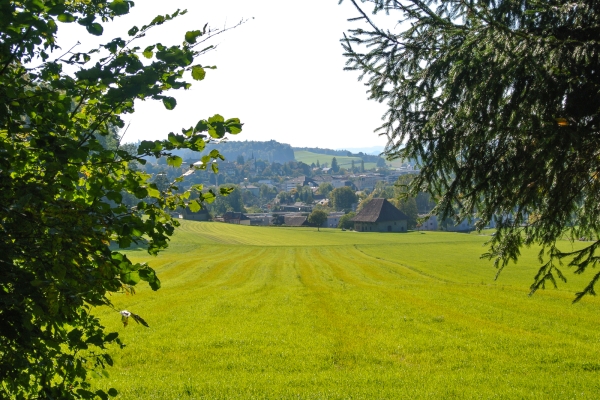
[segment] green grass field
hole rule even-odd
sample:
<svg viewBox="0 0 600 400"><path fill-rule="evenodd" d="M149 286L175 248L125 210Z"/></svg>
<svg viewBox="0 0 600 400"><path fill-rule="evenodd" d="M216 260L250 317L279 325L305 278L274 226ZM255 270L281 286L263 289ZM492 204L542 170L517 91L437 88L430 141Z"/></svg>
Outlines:
<svg viewBox="0 0 600 400"><path fill-rule="evenodd" d="M98 312L108 329L118 331L128 347L114 351L115 364L108 377L94 380L99 388L118 387L121 399L279 398L318 399L361 398L367 399L416 398L597 399L600 388L600 340L598 298L588 298L572 306L573 295L592 277L568 275L569 283L528 296L528 287L537 268L536 250L525 251L521 263L507 268L496 282L490 262L479 259L486 236L434 232L398 234L361 233L327 229L254 227L184 221L169 250L155 259L140 251L131 251L129 256L139 261L151 261L164 285L157 293L141 286L135 296L113 295L115 306L141 314L152 327L145 328L135 323L124 329L116 312L101 308Z"/></svg>
<svg viewBox="0 0 600 400"><path fill-rule="evenodd" d="M326 163L330 166L332 159L334 156L330 155L315 153L307 151L294 151L295 160L299 162L303 162L309 165L319 162L321 165ZM361 163L361 157L335 156L339 166L345 168L351 168L352 161L354 161L356 167L360 167ZM368 170L376 167L376 163L365 163L364 166L366 170Z"/></svg>

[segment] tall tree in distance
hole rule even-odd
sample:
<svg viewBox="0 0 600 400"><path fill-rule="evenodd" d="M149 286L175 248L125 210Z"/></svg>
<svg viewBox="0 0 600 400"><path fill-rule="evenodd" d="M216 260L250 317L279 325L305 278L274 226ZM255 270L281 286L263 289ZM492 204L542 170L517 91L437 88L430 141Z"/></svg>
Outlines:
<svg viewBox="0 0 600 400"><path fill-rule="evenodd" d="M333 157L331 163L331 170L335 173L337 173L339 170L339 166L336 157Z"/></svg>
<svg viewBox="0 0 600 400"><path fill-rule="evenodd" d="M386 13L404 22L391 29L378 27L355 0L351 0L357 10L360 27L351 31L343 40L348 69L361 71L371 98L389 105L379 132L388 137L387 157L419 160L420 173L411 185L412 192L427 191L440 200L434 212L443 218L450 216L457 221L478 216L477 228L481 228L500 215L497 234L491 239L486 257L493 260L499 272L511 261L517 261L523 246L540 245L541 266L531 286L531 293L558 279L567 280L559 267L562 259L579 274L600 261L596 250L600 245L600 92L599 55L600 1L440 0L435 2L379 0L368 0L374 13ZM581 250L569 251L559 248L557 241L565 235L570 238L593 237L597 240ZM600 278L600 272L595 272L590 281L575 297L575 302L587 294L595 294L594 286Z"/></svg>
<svg viewBox="0 0 600 400"><path fill-rule="evenodd" d="M344 187L337 188L332 191L330 195L333 207L338 211L343 210L350 210L353 204L357 202L358 200L357 196L351 188L347 186L342 186Z"/></svg>
<svg viewBox="0 0 600 400"><path fill-rule="evenodd" d="M308 222L313 226L317 226L318 230L319 231L320 231L320 227L326 222L328 217L328 213L326 211L317 209L311 212L308 217Z"/></svg>
<svg viewBox="0 0 600 400"><path fill-rule="evenodd" d="M2 1L0 5L0 202L0 399L34 399L108 398L117 394L116 389L92 391L88 378L113 363L106 347L112 344L122 345L116 332L107 333L93 312L95 306L110 306L125 324L130 320L148 325L143 318L133 312L114 308L108 294L116 292L134 293L135 286L143 280L154 290L160 289L160 281L152 268L144 263L133 263L122 250L136 244L154 255L167 246L169 238L179 224L168 212L182 206L197 212L204 203L213 201L218 194L196 185L186 190L179 187L183 176L172 182L150 182L151 177L134 166L145 163L150 156L164 159L167 166L180 168L183 160L171 152L177 148L201 152L210 141L241 132L241 121L215 115L177 133L170 133L166 140L142 141L136 150L121 146L115 132L125 126L121 116L135 112L136 100L158 100L169 111L178 105L168 90L187 89L191 86L184 76L197 81L204 79L207 70L196 60L212 47L205 41L221 31L207 28L181 33L180 44L169 46L157 44L142 48L135 46L147 33L185 13L181 11L158 16L144 25L130 27L126 37L106 39L103 44L88 51L61 49L56 41L58 29L65 23L76 22L84 32L97 36L103 33L103 24L129 12L133 1L117 0L111 2L48 0L44 1ZM224 159L216 149L202 157L202 165L191 168L219 170L216 161ZM62 72L66 65L73 73Z"/></svg>

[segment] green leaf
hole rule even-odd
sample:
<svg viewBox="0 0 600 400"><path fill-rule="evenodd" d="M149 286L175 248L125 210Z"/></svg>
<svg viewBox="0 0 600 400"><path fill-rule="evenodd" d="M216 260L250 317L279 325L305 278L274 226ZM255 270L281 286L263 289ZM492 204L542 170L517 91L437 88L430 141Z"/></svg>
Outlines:
<svg viewBox="0 0 600 400"><path fill-rule="evenodd" d="M235 134L239 134L242 130L242 125L239 119L237 118L232 118L225 121L225 123L226 129L228 133Z"/></svg>
<svg viewBox="0 0 600 400"><path fill-rule="evenodd" d="M163 103L166 109L171 110L172 110L176 107L177 103L175 98L171 97L163 97Z"/></svg>
<svg viewBox="0 0 600 400"><path fill-rule="evenodd" d="M61 22L65 23L69 23L75 21L75 17L71 14L67 13L62 13L57 16L57 19Z"/></svg>
<svg viewBox="0 0 600 400"><path fill-rule="evenodd" d="M196 124L195 131L198 132L204 132L208 130L208 122L205 120L201 120Z"/></svg>
<svg viewBox="0 0 600 400"><path fill-rule="evenodd" d="M85 27L90 34L97 36L101 36L103 32L103 28L101 24L97 23L93 23Z"/></svg>
<svg viewBox="0 0 600 400"><path fill-rule="evenodd" d="M129 11L130 3L129 1L121 0L115 0L108 5L111 10L116 14L114 15L124 15L128 13Z"/></svg>
<svg viewBox="0 0 600 400"><path fill-rule="evenodd" d="M202 194L204 201L205 201L210 204L211 203L215 201L216 197L216 195L211 191L207 192Z"/></svg>
<svg viewBox="0 0 600 400"><path fill-rule="evenodd" d="M218 114L215 114L215 115L209 118L208 121L209 124L221 122L225 122L224 117Z"/></svg>
<svg viewBox="0 0 600 400"><path fill-rule="evenodd" d="M219 170L218 167L217 163L214 163L214 161L211 165L212 170L214 173L218 173Z"/></svg>
<svg viewBox="0 0 600 400"><path fill-rule="evenodd" d="M169 156L167 159L167 164L176 168L179 168L181 165L183 161L183 160L181 157L177 156Z"/></svg>
<svg viewBox="0 0 600 400"><path fill-rule="evenodd" d="M143 52L143 56L148 59L151 59L153 55L153 51L155 47L155 45L153 45L145 48Z"/></svg>
<svg viewBox="0 0 600 400"><path fill-rule="evenodd" d="M136 285L140 280L139 272L137 271L131 271L133 272L128 272L120 275L120 278L123 283L130 285Z"/></svg>
<svg viewBox="0 0 600 400"><path fill-rule="evenodd" d="M185 37L185 41L190 44L192 44L196 43L196 39L203 34L202 31L198 30L192 30L194 31L190 31L186 32Z"/></svg>
<svg viewBox="0 0 600 400"><path fill-rule="evenodd" d="M129 37L130 36L134 36L139 32L139 28L136 26L132 27L128 32Z"/></svg>
<svg viewBox="0 0 600 400"><path fill-rule="evenodd" d="M171 132L171 133L168 134L168 139L173 145L178 146L183 145L181 144L185 143L185 137L182 135L177 135Z"/></svg>
<svg viewBox="0 0 600 400"><path fill-rule="evenodd" d="M151 185L146 188L146 189L149 197L156 198L160 198L161 196L160 192L156 187L155 185Z"/></svg>
<svg viewBox="0 0 600 400"><path fill-rule="evenodd" d="M130 247L131 243L131 238L129 237L121 237L119 240L119 248L126 248Z"/></svg>
<svg viewBox="0 0 600 400"><path fill-rule="evenodd" d="M193 200L188 203L188 206L192 212L196 212L200 211L201 207L201 205L195 200Z"/></svg>
<svg viewBox="0 0 600 400"><path fill-rule="evenodd" d="M204 79L206 75L206 71L200 66L193 66L192 69L191 74L192 72L192 78L196 80L200 81Z"/></svg>
<svg viewBox="0 0 600 400"><path fill-rule="evenodd" d="M105 392L101 390L98 390L94 393L102 400L108 400L108 396ZM98 374L93 371L98 377L100 377L102 376Z"/></svg>
<svg viewBox="0 0 600 400"><path fill-rule="evenodd" d="M143 199L147 197L148 195L148 191L146 188L140 187L135 188L135 189L133 194L139 199Z"/></svg>
<svg viewBox="0 0 600 400"><path fill-rule="evenodd" d="M122 197L121 193L113 191L111 191L106 193L106 198L117 203L121 203L122 201Z"/></svg>

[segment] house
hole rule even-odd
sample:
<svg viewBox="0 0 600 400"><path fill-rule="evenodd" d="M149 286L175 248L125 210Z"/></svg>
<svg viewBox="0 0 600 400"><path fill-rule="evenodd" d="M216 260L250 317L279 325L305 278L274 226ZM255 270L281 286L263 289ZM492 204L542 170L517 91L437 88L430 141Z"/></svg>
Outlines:
<svg viewBox="0 0 600 400"><path fill-rule="evenodd" d="M369 190L373 190L375 186L378 181L383 180L382 175L378 174L363 174L365 175L360 175L355 178L354 184L358 190L363 190L367 189Z"/></svg>
<svg viewBox="0 0 600 400"><path fill-rule="evenodd" d="M313 208L313 206L312 205L300 202L296 202L292 205L284 205L280 206L280 210L286 212L311 212Z"/></svg>
<svg viewBox="0 0 600 400"><path fill-rule="evenodd" d="M430 215L427 220L423 221L417 228L417 230L430 231L437 231L438 229L438 225L437 216L435 215ZM426 216L425 214L421 214L417 217L421 218L425 218Z"/></svg>
<svg viewBox="0 0 600 400"><path fill-rule="evenodd" d="M446 225L446 231L451 232L470 232L476 229L475 228L474 222L476 221L470 221L466 219L465 219L460 222L460 223L455 225L453 221L452 223Z"/></svg>
<svg viewBox="0 0 600 400"><path fill-rule="evenodd" d="M227 223L245 225L250 225L250 220L247 216L240 212L233 212L229 211L222 215L223 222Z"/></svg>
<svg viewBox="0 0 600 400"><path fill-rule="evenodd" d="M294 189L298 186L318 186L318 185L315 181L308 177L304 176L299 176L301 177L292 178L285 181L281 186L281 190L288 191L288 192Z"/></svg>
<svg viewBox="0 0 600 400"><path fill-rule="evenodd" d="M397 169L390 171L390 172L388 176L386 176L387 183L392 184L396 182L400 176L408 174L414 174L419 172L418 170L416 171L409 170L403 169Z"/></svg>
<svg viewBox="0 0 600 400"><path fill-rule="evenodd" d="M196 212L192 212L189 208L186 207L181 213L181 215L183 219L199 221L208 221L209 217L209 214L207 209L203 208Z"/></svg>
<svg viewBox="0 0 600 400"><path fill-rule="evenodd" d="M284 218L284 224L288 226L298 226L296 227L305 226L309 226L307 216L295 215L285 215Z"/></svg>
<svg viewBox="0 0 600 400"><path fill-rule="evenodd" d="M321 227L328 228L337 228L339 223L339 219L346 214L343 212L333 212L328 214L327 221L325 221Z"/></svg>
<svg viewBox="0 0 600 400"><path fill-rule="evenodd" d="M246 191L250 192L253 196L258 197L259 197L260 193L260 188L256 186L245 183L247 182L243 182L239 184L242 191Z"/></svg>
<svg viewBox="0 0 600 400"><path fill-rule="evenodd" d="M375 198L365 205L361 211L351 220L354 222L354 230L362 232L407 232L407 222L408 218L404 213L399 210L387 200L382 198Z"/></svg>
<svg viewBox="0 0 600 400"><path fill-rule="evenodd" d="M273 217L272 215L263 213L259 213L261 214L251 214L247 215L250 220L250 225L255 226L267 226L272 225Z"/></svg>

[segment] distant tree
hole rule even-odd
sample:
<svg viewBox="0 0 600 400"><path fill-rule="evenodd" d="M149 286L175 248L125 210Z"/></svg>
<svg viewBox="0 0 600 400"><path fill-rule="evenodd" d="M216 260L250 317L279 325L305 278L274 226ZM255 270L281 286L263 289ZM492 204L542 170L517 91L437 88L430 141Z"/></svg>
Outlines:
<svg viewBox="0 0 600 400"><path fill-rule="evenodd" d="M364 160L361 159L361 161L360 172L363 173L365 172Z"/></svg>
<svg viewBox="0 0 600 400"><path fill-rule="evenodd" d="M285 219L283 215L279 214L272 214L272 224L276 226L279 226L284 224L285 223Z"/></svg>
<svg viewBox="0 0 600 400"><path fill-rule="evenodd" d="M350 220L355 217L357 213L353 212L349 212L341 217L338 224L338 228L349 229L353 229L354 227L354 222Z"/></svg>
<svg viewBox="0 0 600 400"><path fill-rule="evenodd" d="M405 197L407 198L400 199L395 202L399 210L403 212L408 218L407 225L408 229L413 229L416 227L418 218L418 211L416 201L414 197Z"/></svg>
<svg viewBox="0 0 600 400"><path fill-rule="evenodd" d="M355 164L354 160L351 160L351 169L354 173L355 168Z"/></svg>
<svg viewBox="0 0 600 400"><path fill-rule="evenodd" d="M163 192L167 190L170 186L171 182L170 181L167 177L167 172L163 170L155 175L153 182L161 192Z"/></svg>
<svg viewBox="0 0 600 400"><path fill-rule="evenodd" d="M326 197L330 194L330 192L334 189L331 183L327 182L325 182L320 184L318 189L319 193L320 194Z"/></svg>
<svg viewBox="0 0 600 400"><path fill-rule="evenodd" d="M337 173L339 170L339 166L336 157L333 157L331 163L331 170L335 173Z"/></svg>
<svg viewBox="0 0 600 400"><path fill-rule="evenodd" d="M363 198L362 198L357 207L357 212L360 212L374 197L375 199L374 192L371 192Z"/></svg>
<svg viewBox="0 0 600 400"><path fill-rule="evenodd" d="M309 216L308 217L308 221L312 226L316 226L318 227L318 231L320 231L320 226L327 221L328 215L325 211L321 210L313 210Z"/></svg>
<svg viewBox="0 0 600 400"><path fill-rule="evenodd" d="M290 192L282 191L277 194L277 198L278 198L280 203L283 204L289 204L293 202L292 194Z"/></svg>
<svg viewBox="0 0 600 400"><path fill-rule="evenodd" d="M320 164L318 159L316 163L317 168L320 168Z"/></svg>
<svg viewBox="0 0 600 400"><path fill-rule="evenodd" d="M237 156L236 164L237 163L239 165L243 165L245 164L245 160L243 154L242 156L241 154Z"/></svg>
<svg viewBox="0 0 600 400"><path fill-rule="evenodd" d="M352 204L357 203L357 197L353 190L347 186L342 187L334 189L331 193L331 198L333 206L336 210L347 210L352 208Z"/></svg>
<svg viewBox="0 0 600 400"><path fill-rule="evenodd" d="M400 210L406 214L408 218L407 225L408 229L413 229L416 227L418 218L418 210L416 198L410 193L410 186L416 176L412 174L406 174L398 177L398 178L394 186L395 190L394 190L396 199L395 203Z"/></svg>
<svg viewBox="0 0 600 400"><path fill-rule="evenodd" d="M245 210L243 202L242 193L239 186L235 185L229 186L223 187L231 191L227 197L218 197L213 203L209 205L209 210L217 215L221 215L228 211L241 212L245 212Z"/></svg>
<svg viewBox="0 0 600 400"><path fill-rule="evenodd" d="M379 157L377 160L376 167L381 168L386 167L386 163L384 158Z"/></svg>
<svg viewBox="0 0 600 400"><path fill-rule="evenodd" d="M424 214L428 213L433 210L436 204L432 197L430 193L424 192L419 192L415 198L419 212L420 214Z"/></svg>
<svg viewBox="0 0 600 400"><path fill-rule="evenodd" d="M268 201L276 197L277 193L276 189L265 184L262 184L259 189L259 194L261 199L265 200L263 201Z"/></svg>

